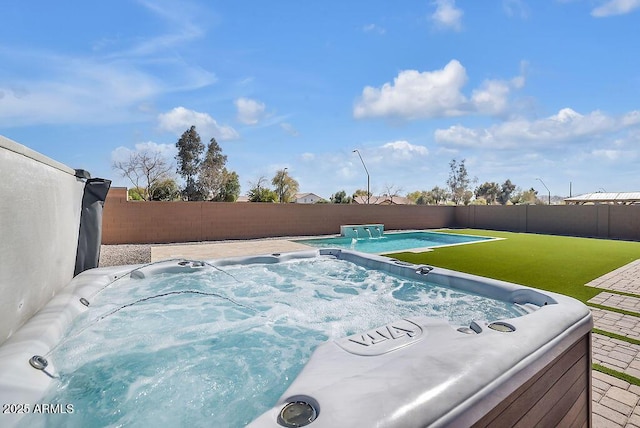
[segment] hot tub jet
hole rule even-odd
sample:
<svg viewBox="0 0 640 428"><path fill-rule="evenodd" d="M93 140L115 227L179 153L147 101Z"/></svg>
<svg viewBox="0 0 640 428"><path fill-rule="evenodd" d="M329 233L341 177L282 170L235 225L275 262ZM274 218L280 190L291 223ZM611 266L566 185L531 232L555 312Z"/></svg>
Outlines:
<svg viewBox="0 0 640 428"><path fill-rule="evenodd" d="M42 356L38 355L35 355L29 359L29 364L34 368L41 371L51 378L55 379L59 378L58 377L50 373L45 369L47 368L49 364L46 358Z"/></svg>

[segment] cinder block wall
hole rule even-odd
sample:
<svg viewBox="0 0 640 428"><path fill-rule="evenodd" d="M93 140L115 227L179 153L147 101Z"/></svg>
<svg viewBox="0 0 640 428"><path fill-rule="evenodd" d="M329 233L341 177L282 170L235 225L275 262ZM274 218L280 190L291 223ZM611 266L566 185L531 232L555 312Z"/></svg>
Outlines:
<svg viewBox="0 0 640 428"><path fill-rule="evenodd" d="M102 244L187 242L232 239L243 239L284 236L307 236L339 233L340 225L347 224L382 223L388 229L438 228L454 225L455 206L441 206L437 207L396 205L392 206L365 205L315 204L235 203L209 202L141 202L127 201L125 188L112 188L105 203L103 221Z"/></svg>
<svg viewBox="0 0 640 428"><path fill-rule="evenodd" d="M433 206L399 205L389 206L367 205L243 203L179 202L143 202L127 201L126 188L112 188L105 204L103 223L103 244L192 242L231 239L245 239L284 236L307 236L339 233L340 225L351 224L382 223L386 230L454 227L633 240L640 240L640 206L593 205L589 206L548 206L544 205L518 206Z"/></svg>
<svg viewBox="0 0 640 428"><path fill-rule="evenodd" d="M580 206L572 205L525 205L521 206L457 206L455 214L455 226L472 228L561 235L618 239L640 241L640 205L625 206L621 205L584 205Z"/></svg>

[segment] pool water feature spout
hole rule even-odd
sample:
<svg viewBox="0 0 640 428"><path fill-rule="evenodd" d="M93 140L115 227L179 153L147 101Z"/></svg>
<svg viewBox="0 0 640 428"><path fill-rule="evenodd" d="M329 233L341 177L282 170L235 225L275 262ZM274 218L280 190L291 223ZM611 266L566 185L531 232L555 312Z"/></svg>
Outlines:
<svg viewBox="0 0 640 428"><path fill-rule="evenodd" d="M360 234L364 238L373 238L374 234L372 233L372 229L376 230L378 237L382 237L384 230L384 224L364 224L360 225L340 225L340 236L348 238L354 237L361 240Z"/></svg>

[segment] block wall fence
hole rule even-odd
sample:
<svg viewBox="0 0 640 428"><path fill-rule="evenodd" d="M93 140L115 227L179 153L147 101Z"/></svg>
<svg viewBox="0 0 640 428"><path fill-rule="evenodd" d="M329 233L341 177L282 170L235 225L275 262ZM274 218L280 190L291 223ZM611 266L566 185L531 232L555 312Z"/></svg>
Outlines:
<svg viewBox="0 0 640 428"><path fill-rule="evenodd" d="M636 240L640 240L640 206L595 205L591 206L452 206L300 204L199 202L139 202L127 200L127 188L111 188L104 207L102 244L141 244L190 242L289 236L305 236L339 234L340 225L351 224L382 223L386 230L402 229L459 228L470 228Z"/></svg>

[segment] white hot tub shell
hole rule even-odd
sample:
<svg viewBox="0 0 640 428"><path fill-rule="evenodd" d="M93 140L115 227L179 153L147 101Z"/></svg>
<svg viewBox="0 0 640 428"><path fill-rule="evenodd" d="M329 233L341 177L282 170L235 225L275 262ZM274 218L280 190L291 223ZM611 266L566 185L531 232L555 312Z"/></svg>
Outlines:
<svg viewBox="0 0 640 428"><path fill-rule="evenodd" d="M212 265L222 267L235 264L277 263L294 258L333 257L409 279L428 278L429 282L515 303L527 309L528 314L492 325L474 322L461 329L443 320L424 317L410 317L322 344L317 347L301 372L273 406L249 425L254 428L291 426L283 419L312 408L315 415L310 427L337 427L511 426L517 424L524 426L590 425L590 335L592 320L588 307L571 298L518 285L442 269L410 264L383 257L336 249L323 249L315 251L208 261ZM86 309L80 299L106 286L123 275L146 276L195 268L199 265L169 261L152 265L93 269L79 275L44 308L0 347L0 402L36 404L52 379L29 365L29 359L35 355L46 355L59 341L75 317ZM21 415L2 414L0 421L1 426L13 426Z"/></svg>

